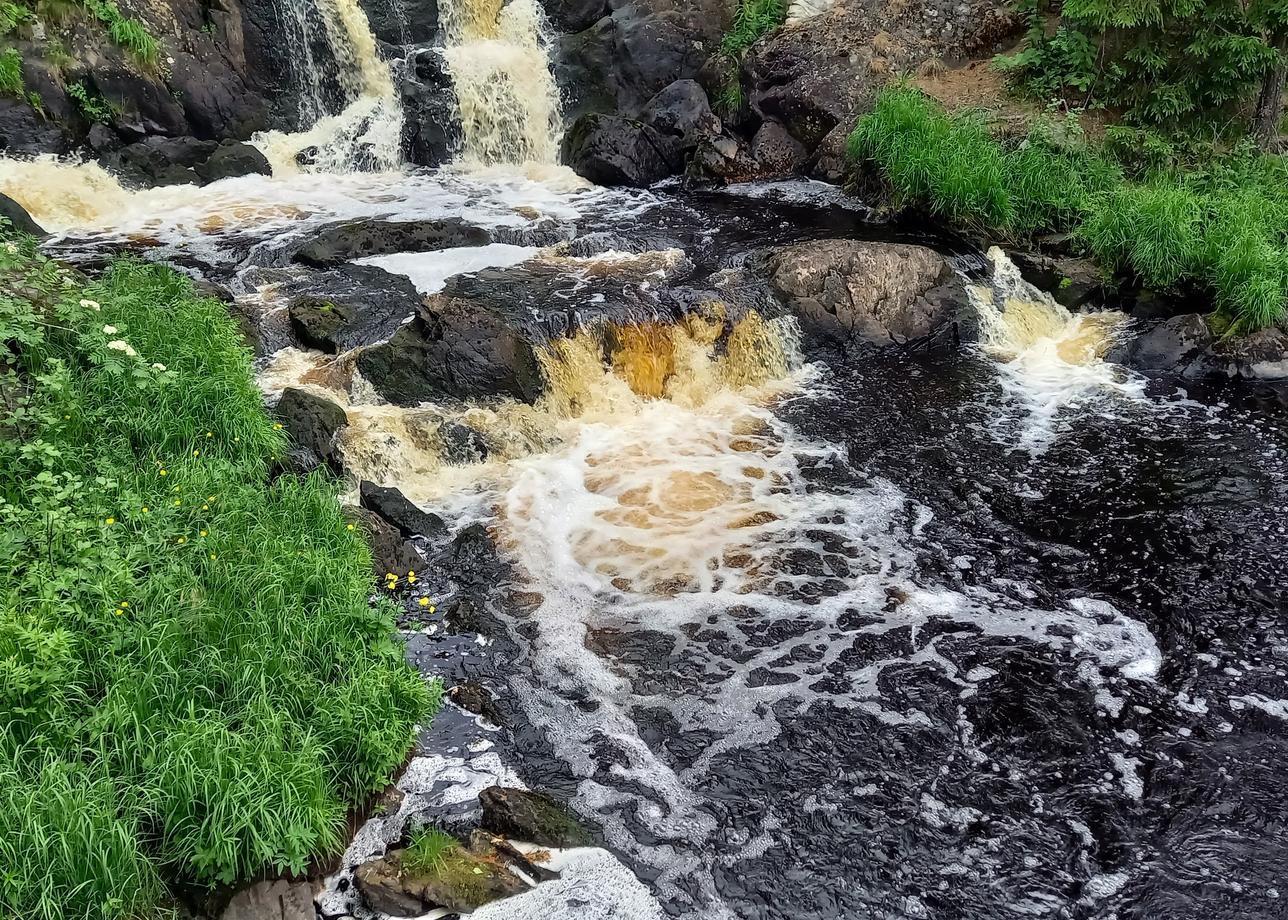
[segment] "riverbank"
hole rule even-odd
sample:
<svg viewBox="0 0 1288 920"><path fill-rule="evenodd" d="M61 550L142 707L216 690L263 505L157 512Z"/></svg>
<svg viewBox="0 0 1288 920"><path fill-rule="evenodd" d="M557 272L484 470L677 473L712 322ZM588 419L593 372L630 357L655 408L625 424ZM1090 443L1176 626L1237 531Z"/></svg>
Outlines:
<svg viewBox="0 0 1288 920"><path fill-rule="evenodd" d="M921 213L961 231L1013 246L1052 248L1091 257L1111 286L1209 298L1214 310L1208 323L1218 335L1246 335L1284 323L1288 285L1288 167L1283 157L1239 149L1187 167L1136 148L1129 157L1116 154L1109 145L1091 143L1074 127L1035 120L1026 133L999 140L977 112L949 112L914 87L903 85L884 89L872 111L860 118L848 139L847 152L867 199L892 210Z"/></svg>
<svg viewBox="0 0 1288 920"><path fill-rule="evenodd" d="M30 237L0 241L0 327L7 344L0 384L6 433L0 440L0 518L6 550L0 574L4 775L0 787L0 856L6 868L0 901L8 914L37 920L163 916L175 892L187 886L230 885L267 871L303 873L313 860L344 848L346 815L361 800L384 787L411 747L416 728L435 711L440 690L407 667L388 608L368 602L375 587L362 525L343 514L334 482L318 474L301 478L281 470L286 443L251 379L250 358L223 304L196 296L189 281L169 268L120 260L93 281L39 254Z"/></svg>

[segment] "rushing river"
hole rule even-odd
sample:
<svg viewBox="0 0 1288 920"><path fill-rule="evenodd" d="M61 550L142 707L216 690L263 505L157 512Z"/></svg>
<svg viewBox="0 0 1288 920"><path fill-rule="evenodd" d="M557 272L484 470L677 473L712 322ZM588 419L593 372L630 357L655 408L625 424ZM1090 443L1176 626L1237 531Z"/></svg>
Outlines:
<svg viewBox="0 0 1288 920"><path fill-rule="evenodd" d="M449 709L422 739L429 817L444 817L466 800L450 786L513 777L562 797L652 892L601 916L975 918L1009 917L1260 918L1288 916L1288 611L1282 586L1288 571L1288 418L1280 401L1237 386L1199 390L1137 377L1100 358L1121 319L1070 317L1017 280L1008 263L913 229L876 226L834 189L803 183L704 192L596 190L551 169L235 179L206 188L51 199L41 216L65 234L51 248L74 259L130 247L226 285L270 330L260 370L270 395L291 384L316 387L347 407L344 461L357 474L401 489L457 532L482 523L492 539L429 544L435 599L448 621L407 619L410 657L428 674L482 683L493 694L502 731ZM533 405L497 398L399 408L380 401L340 357L292 348L271 334L285 288L323 277L282 255L338 220L404 221L455 217L497 236L485 246L378 255L361 261L409 278L423 294L499 286L539 327L563 331L542 346L543 393ZM948 251L974 282L984 341L947 354L844 353L801 338L791 318L749 313L719 348L700 318L669 324L630 310L612 316L615 360L603 360L605 290L646 306L683 259L686 285L717 285L757 250L813 238L897 236ZM449 458L414 433L428 415L466 423L488 443L488 457ZM587 875L586 917L615 880ZM56 186L102 181L82 170ZM497 904L487 916L535 916Z"/></svg>

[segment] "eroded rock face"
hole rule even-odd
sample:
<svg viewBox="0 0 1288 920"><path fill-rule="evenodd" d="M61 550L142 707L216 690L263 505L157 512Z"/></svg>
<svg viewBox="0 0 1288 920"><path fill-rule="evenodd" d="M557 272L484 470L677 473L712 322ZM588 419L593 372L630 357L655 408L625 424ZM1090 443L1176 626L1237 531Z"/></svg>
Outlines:
<svg viewBox="0 0 1288 920"><path fill-rule="evenodd" d="M664 135L643 122L609 115L587 114L577 120L565 135L562 160L582 177L599 185L646 187L678 172L682 161L680 142L676 137Z"/></svg>
<svg viewBox="0 0 1288 920"><path fill-rule="evenodd" d="M944 257L929 249L914 245L846 240L824 240L788 246L771 254L766 261L771 288L797 316L806 330L843 344L860 344L914 346L945 335L959 336L958 315L968 308L969 301L961 280Z"/></svg>

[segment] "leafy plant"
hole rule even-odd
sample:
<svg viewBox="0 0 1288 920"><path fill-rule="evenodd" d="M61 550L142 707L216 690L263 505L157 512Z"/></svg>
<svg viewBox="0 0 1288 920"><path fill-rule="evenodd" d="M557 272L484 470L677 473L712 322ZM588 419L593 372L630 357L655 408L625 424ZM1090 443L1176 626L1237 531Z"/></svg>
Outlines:
<svg viewBox="0 0 1288 920"><path fill-rule="evenodd" d="M765 35L780 27L785 21L787 8L784 0L738 0L730 30L722 36L721 51L727 75L724 85L717 99L717 107L727 114L732 114L741 109L745 101L740 79L740 64L743 54L757 41Z"/></svg>
<svg viewBox="0 0 1288 920"><path fill-rule="evenodd" d="M406 665L388 609L371 607L372 565L362 532L345 521L331 480L269 474L285 446L251 379L250 358L222 304L196 297L188 280L163 267L121 260L93 283L41 255L29 237L0 242L0 397L7 410L0 418L0 861L0 915L35 920L130 920L157 916L165 884L234 882L268 871L303 871L312 857L339 848L345 813L362 795L386 783L441 694Z"/></svg>
<svg viewBox="0 0 1288 920"><path fill-rule="evenodd" d="M16 98L23 98L25 86L22 73L22 59L16 48L10 48L0 53L0 95Z"/></svg>
<svg viewBox="0 0 1288 920"><path fill-rule="evenodd" d="M436 828L430 827L413 834L411 844L405 852L403 858L403 863L411 872L421 874L432 872L440 867L449 858L462 849L460 843L452 836Z"/></svg>
<svg viewBox="0 0 1288 920"><path fill-rule="evenodd" d="M13 33L21 26L35 20L34 14L25 6L6 0L0 0L0 37Z"/></svg>
<svg viewBox="0 0 1288 920"><path fill-rule="evenodd" d="M91 92L81 80L67 85L66 90L68 95L76 104L79 111L89 122L110 122L117 114L113 106L101 97Z"/></svg>
<svg viewBox="0 0 1288 920"><path fill-rule="evenodd" d="M125 48L140 62L149 66L154 66L158 63L160 46L157 40L140 21L123 15L113 0L81 0L87 10L106 26L112 41Z"/></svg>

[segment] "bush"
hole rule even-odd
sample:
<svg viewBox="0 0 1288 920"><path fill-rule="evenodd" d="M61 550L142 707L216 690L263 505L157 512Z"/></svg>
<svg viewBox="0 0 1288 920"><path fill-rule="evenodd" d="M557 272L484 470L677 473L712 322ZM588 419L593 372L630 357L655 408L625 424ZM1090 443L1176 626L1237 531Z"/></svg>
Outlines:
<svg viewBox="0 0 1288 920"><path fill-rule="evenodd" d="M101 281L87 284L22 241L0 245L0 341L7 343L0 388L7 412L0 422L0 753L8 771L0 801L0 846L11 845L0 882L0 916L137 918L165 882L234 882L267 870L303 870L311 857L337 849L347 808L385 782L407 754L417 725L434 710L441 688L426 685L404 661L388 611L371 608L370 556L361 532L344 520L332 481L269 474L284 445L250 377L250 358L222 304L194 297L190 283L171 269L119 261ZM85 821L66 821L67 810L34 811L22 804L35 796L53 802L49 789L75 804ZM72 889L84 892L86 907L65 908ZM65 860L42 876L50 852ZM35 834L42 848L21 844Z"/></svg>
<svg viewBox="0 0 1288 920"><path fill-rule="evenodd" d="M1176 148L1152 146L1138 161L1144 171L1131 180L1109 156L1082 143L1059 143L1039 125L1019 144L1007 146L993 138L980 118L967 114L948 114L915 89L898 85L883 92L872 112L860 119L847 143L850 157L880 174L896 207L919 209L961 227L1017 243L1045 232L1074 232L1082 247L1106 270L1135 276L1148 286L1164 290L1187 282L1209 287L1224 324L1233 332L1251 332L1283 320L1288 283L1288 167L1283 159L1243 150L1190 169L1175 168Z"/></svg>

